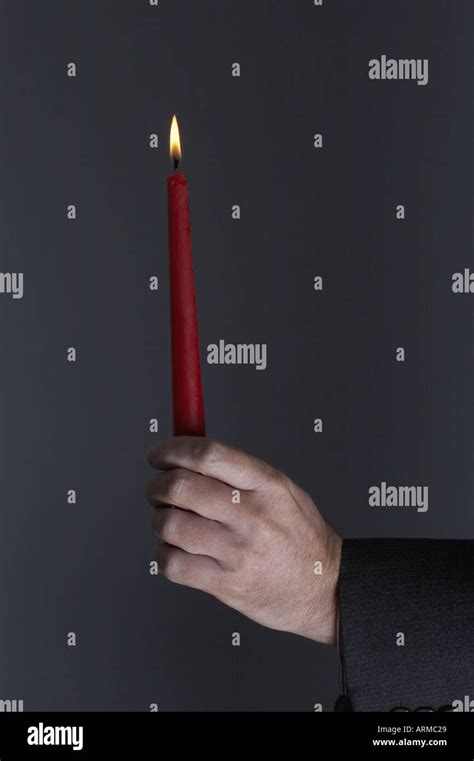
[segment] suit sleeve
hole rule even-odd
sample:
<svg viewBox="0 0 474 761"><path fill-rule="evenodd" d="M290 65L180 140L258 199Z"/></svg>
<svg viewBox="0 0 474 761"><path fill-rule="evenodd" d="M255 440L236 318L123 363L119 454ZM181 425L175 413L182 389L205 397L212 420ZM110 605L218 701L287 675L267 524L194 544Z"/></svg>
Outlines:
<svg viewBox="0 0 474 761"><path fill-rule="evenodd" d="M344 695L343 702L355 711L389 711L402 708L414 711L423 708L451 710L453 702L474 694L474 541L414 539L350 539L343 542L339 585L339 641Z"/></svg>

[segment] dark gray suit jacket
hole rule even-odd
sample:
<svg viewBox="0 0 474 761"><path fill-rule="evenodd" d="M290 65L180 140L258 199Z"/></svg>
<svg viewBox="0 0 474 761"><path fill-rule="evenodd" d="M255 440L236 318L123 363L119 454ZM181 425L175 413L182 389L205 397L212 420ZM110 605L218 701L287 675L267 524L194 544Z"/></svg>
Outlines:
<svg viewBox="0 0 474 761"><path fill-rule="evenodd" d="M339 594L339 643L342 666L344 699L339 700L335 710L374 711L389 711L401 707L412 711L423 708L450 710L454 701L474 696L474 541L414 539L361 539L343 541Z"/></svg>

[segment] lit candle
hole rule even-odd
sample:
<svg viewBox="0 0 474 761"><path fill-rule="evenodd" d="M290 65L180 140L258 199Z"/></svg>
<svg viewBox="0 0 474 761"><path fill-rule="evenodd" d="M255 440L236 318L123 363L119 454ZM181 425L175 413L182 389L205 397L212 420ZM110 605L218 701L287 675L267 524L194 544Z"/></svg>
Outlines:
<svg viewBox="0 0 474 761"><path fill-rule="evenodd" d="M173 160L175 172L168 178L169 259L170 267L170 291L173 411L174 435L186 435L205 436L205 423L199 345L194 273L193 268L188 186L185 176L177 170L182 156L179 130L176 117L173 117L170 134L170 155Z"/></svg>

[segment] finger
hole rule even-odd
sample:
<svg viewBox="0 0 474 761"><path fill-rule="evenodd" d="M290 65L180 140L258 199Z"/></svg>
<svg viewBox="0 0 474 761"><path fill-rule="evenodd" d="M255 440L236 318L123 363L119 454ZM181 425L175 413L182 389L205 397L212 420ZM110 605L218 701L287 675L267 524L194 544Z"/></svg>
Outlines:
<svg viewBox="0 0 474 761"><path fill-rule="evenodd" d="M154 558L157 562L159 573L163 575L169 580L176 583L202 590L211 594L215 594L219 591L223 572L217 561L211 558L198 555L189 554L182 550L167 544L161 544L154 553Z"/></svg>
<svg viewBox="0 0 474 761"><path fill-rule="evenodd" d="M148 454L148 460L151 466L158 469L168 470L174 468L184 468L224 482L236 488L247 490L257 489L275 471L270 465L239 450L212 439L201 437L191 437L179 436L153 445Z"/></svg>
<svg viewBox="0 0 474 761"><path fill-rule="evenodd" d="M239 520L233 499L233 490L227 485L214 479L206 477L192 471L180 468L156 474L148 481L146 489L147 497L152 506L157 507L161 505L172 505L192 511L212 520L217 520L223 523L232 524Z"/></svg>
<svg viewBox="0 0 474 761"><path fill-rule="evenodd" d="M195 555L204 555L222 561L228 559L231 552L231 534L219 523L173 507L164 507L156 510L152 520L152 526L153 532L167 543Z"/></svg>

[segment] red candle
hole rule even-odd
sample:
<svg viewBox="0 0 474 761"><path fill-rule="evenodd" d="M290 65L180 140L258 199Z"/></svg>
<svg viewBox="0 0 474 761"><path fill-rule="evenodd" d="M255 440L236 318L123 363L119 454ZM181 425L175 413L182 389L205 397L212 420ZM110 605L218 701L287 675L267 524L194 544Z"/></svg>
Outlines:
<svg viewBox="0 0 474 761"><path fill-rule="evenodd" d="M174 116L171 128L170 141L170 152L174 161L175 171L168 179L168 201L171 331L173 411L174 435L205 436L205 423L199 345L194 273L193 268L188 186L185 176L177 171L181 155L181 150L178 123Z"/></svg>

